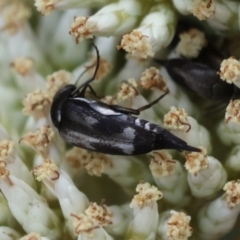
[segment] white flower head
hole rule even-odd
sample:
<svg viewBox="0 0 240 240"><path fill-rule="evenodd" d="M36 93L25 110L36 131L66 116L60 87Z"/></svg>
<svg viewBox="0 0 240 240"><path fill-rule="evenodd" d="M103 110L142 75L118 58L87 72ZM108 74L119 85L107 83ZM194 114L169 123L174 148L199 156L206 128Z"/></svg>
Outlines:
<svg viewBox="0 0 240 240"><path fill-rule="evenodd" d="M64 70L60 70L56 72L55 72L50 75L47 76L47 82L46 86L47 92L51 102L57 91L66 85L69 84L72 79L72 76L70 72Z"/></svg>
<svg viewBox="0 0 240 240"><path fill-rule="evenodd" d="M215 14L215 5L214 0L193 0L191 5L189 7L189 11L193 13L192 14L200 20L205 20L211 17Z"/></svg>
<svg viewBox="0 0 240 240"><path fill-rule="evenodd" d="M136 190L138 193L139 194L135 195L130 205L131 209L132 208L136 205L140 207L141 208L147 205L151 205L152 203L157 201L161 199L163 196L163 194L154 186L152 186L148 183L140 183L139 185L138 183Z"/></svg>
<svg viewBox="0 0 240 240"><path fill-rule="evenodd" d="M73 220L73 224L75 229L75 234L79 236L84 236L95 239L102 239L102 235L104 235L109 236L109 240L112 239L103 229L102 226L107 226L112 223L111 219L112 215L109 209L105 205L99 206L93 202L85 212L85 214L82 213L77 215L73 214L71 214Z"/></svg>
<svg viewBox="0 0 240 240"><path fill-rule="evenodd" d="M167 224L168 224L168 228L167 235L169 240L176 240L174 239L183 240L187 240L192 234L193 229L189 226L189 225L191 218L191 217L182 212L177 212L173 210L170 211L171 216L168 221Z"/></svg>
<svg viewBox="0 0 240 240"><path fill-rule="evenodd" d="M28 96L26 96L23 100L23 106L24 104L23 113L26 115L32 115L35 119L36 120L41 118L45 118L47 117L50 110L51 100L49 95L46 91L40 90L36 90L26 95Z"/></svg>
<svg viewBox="0 0 240 240"><path fill-rule="evenodd" d="M139 31L136 29L129 34L126 34L124 35L120 46L119 44L118 49L119 49L123 48L126 51L131 53L131 56L145 59L149 56L151 56L151 58L154 54L152 47L148 41L148 36L144 35Z"/></svg>
<svg viewBox="0 0 240 240"><path fill-rule="evenodd" d="M97 222L99 226L105 227L112 224L112 218L113 216L111 211L110 208L103 204L100 205L100 206L95 203L90 203L90 206L85 210L85 214L88 216L90 216Z"/></svg>
<svg viewBox="0 0 240 240"><path fill-rule="evenodd" d="M226 183L223 189L225 192L224 198L225 198L230 208L235 208L233 207L239 206L240 202L240 182L238 179L237 181L233 181Z"/></svg>
<svg viewBox="0 0 240 240"><path fill-rule="evenodd" d="M41 237L38 233L33 232L31 233L30 233L21 238L20 240L49 240L49 239L45 237Z"/></svg>
<svg viewBox="0 0 240 240"><path fill-rule="evenodd" d="M49 153L49 145L50 143L53 139L54 133L52 129L48 126L44 126L40 128L35 132L30 132L24 135L20 140L21 143L22 141L31 146L39 152L43 157L47 157Z"/></svg>
<svg viewBox="0 0 240 240"><path fill-rule="evenodd" d="M174 174L175 169L176 165L176 161L172 159L172 157L167 151L161 150L163 151L156 151L152 152L151 156L150 169L152 173L155 178L158 178L171 175Z"/></svg>
<svg viewBox="0 0 240 240"><path fill-rule="evenodd" d="M118 99L123 100L131 99L139 95L139 93L136 87L137 87L137 84L135 79L132 78L127 81L128 82L122 82L124 83L120 84L118 95Z"/></svg>
<svg viewBox="0 0 240 240"><path fill-rule="evenodd" d="M219 71L220 78L224 81L225 81L230 84L232 83L239 82L240 82L240 62L233 57L230 57L230 58L223 60L220 67L220 73Z"/></svg>
<svg viewBox="0 0 240 240"><path fill-rule="evenodd" d="M36 179L39 181L43 180L47 178L50 178L52 180L57 180L59 178L59 174L58 169L53 160L49 159L46 159L43 164L34 168L33 171L34 175L36 175Z"/></svg>
<svg viewBox="0 0 240 240"><path fill-rule="evenodd" d="M166 115L165 113L164 120L164 126L171 129L177 129L182 130L184 131L187 127L187 132L191 129L191 125L188 122L187 116L188 118L188 116L184 109L173 107L172 106L170 110Z"/></svg>
<svg viewBox="0 0 240 240"><path fill-rule="evenodd" d="M185 166L187 170L191 173L195 175L197 175L199 171L200 171L203 169L208 168L208 161L206 149L202 147L199 147L200 150L201 148L201 152L199 153L195 152L189 153L185 153L185 156L187 160Z"/></svg>
<svg viewBox="0 0 240 240"><path fill-rule="evenodd" d="M141 13L141 9L139 3L135 0L130 1L121 1L117 3L114 3L107 5L90 17L75 17L71 25L69 33L75 38L77 43L82 40L85 39L93 38L93 36L102 36L119 35L128 32L135 24L137 20L137 16Z"/></svg>
<svg viewBox="0 0 240 240"><path fill-rule="evenodd" d="M11 34L13 34L17 32L20 29L27 24L27 21L31 15L31 12L29 8L22 3L18 1L12 1L11 4L7 4L2 7L0 15L0 26L2 30L6 31Z"/></svg>
<svg viewBox="0 0 240 240"><path fill-rule="evenodd" d="M188 58L194 58L198 57L199 54L203 47L205 47L207 44L204 33L194 28L192 28L186 32L181 33L179 37L180 37L180 41L177 46L176 51L181 55Z"/></svg>
<svg viewBox="0 0 240 240"><path fill-rule="evenodd" d="M23 76L29 75L32 71L32 70L34 63L33 59L29 58L16 58L11 64L12 68L18 73Z"/></svg>
<svg viewBox="0 0 240 240"><path fill-rule="evenodd" d="M231 100L227 107L225 115L225 120L226 124L233 123L239 124L240 122L240 100Z"/></svg>
<svg viewBox="0 0 240 240"><path fill-rule="evenodd" d="M129 34L124 35L122 39L121 43L118 47L118 50L122 48L129 53L134 57L141 59L145 59L149 57L153 57L156 52L162 48L167 46L171 41L173 37L175 29L176 21L176 16L174 10L167 4L161 3L152 8L152 9L148 15L142 20L139 27L135 29Z"/></svg>
<svg viewBox="0 0 240 240"><path fill-rule="evenodd" d="M54 10L60 10L76 8L83 7L94 7L101 6L107 3L107 0L101 0L97 1L91 0L67 0L35 0L35 5L38 11L40 11L43 15L47 15L51 14Z"/></svg>
<svg viewBox="0 0 240 240"><path fill-rule="evenodd" d="M151 67L147 69L142 73L140 80L140 84L144 89L148 89L155 88L163 92L166 92L168 89L166 82L158 69L154 67Z"/></svg>

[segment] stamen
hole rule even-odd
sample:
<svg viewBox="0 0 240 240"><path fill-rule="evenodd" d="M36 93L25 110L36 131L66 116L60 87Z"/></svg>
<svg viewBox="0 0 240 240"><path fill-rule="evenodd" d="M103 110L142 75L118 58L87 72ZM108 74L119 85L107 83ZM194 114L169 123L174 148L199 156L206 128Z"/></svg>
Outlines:
<svg viewBox="0 0 240 240"><path fill-rule="evenodd" d="M187 153L185 153L186 160L187 160L185 164L186 169L191 173L191 174L196 175L202 170L208 168L209 164L207 153L205 148L201 147L197 147L202 150L198 154L197 152Z"/></svg>
<svg viewBox="0 0 240 240"><path fill-rule="evenodd" d="M176 161L172 159L172 156L166 151L155 151L149 156L151 157L150 168L150 169L152 173L155 178L158 178L171 175L175 172L176 165Z"/></svg>
<svg viewBox="0 0 240 240"><path fill-rule="evenodd" d="M163 195L156 187L152 185L152 186L148 183L140 183L139 185L138 183L136 190L139 193L135 195L130 205L131 209L132 208L136 205L137 205L141 208L142 208L147 205L151 205L152 203L157 201L161 199L163 196Z"/></svg>
<svg viewBox="0 0 240 240"><path fill-rule="evenodd" d="M188 125L188 130L187 128L186 132L189 132L191 128L191 126L188 122L187 116L188 118L188 116L185 110L180 108L172 107L171 107L169 112L168 113L164 115L164 126L168 128L173 129L184 130L186 125L187 127Z"/></svg>
<svg viewBox="0 0 240 240"><path fill-rule="evenodd" d="M17 58L11 63L11 67L19 74L23 76L24 76L28 75L31 71L33 67L34 63L33 59L29 58Z"/></svg>
<svg viewBox="0 0 240 240"><path fill-rule="evenodd" d="M239 205L240 203L240 180L236 180L238 181L231 181L225 184L225 185L223 189L225 192L224 197L226 200L230 208L233 208Z"/></svg>
<svg viewBox="0 0 240 240"><path fill-rule="evenodd" d="M151 67L147 69L142 73L142 75L140 79L140 84L143 88L147 89L156 88L161 91L165 92L169 89L168 88L164 79L160 73L160 72L157 68L153 67Z"/></svg>
<svg viewBox="0 0 240 240"><path fill-rule="evenodd" d="M53 160L49 159L45 159L47 160L44 160L43 164L35 167L33 170L34 175L35 175L37 180L40 181L45 180L43 179L49 178L53 181L58 179L59 177L58 167L56 165Z"/></svg>
<svg viewBox="0 0 240 240"><path fill-rule="evenodd" d="M89 21L88 22L88 17L75 17L74 20L71 25L70 29L69 34L75 37L76 41L76 43L80 43L78 42L85 39L93 38L92 32L96 31L97 29L97 23Z"/></svg>
<svg viewBox="0 0 240 240"><path fill-rule="evenodd" d="M154 53L150 44L148 41L147 36L144 36L141 32L137 30L133 30L130 34L125 34L122 39L121 44L116 47L119 49L123 48L126 51L130 53L133 57L145 59L149 56L153 57Z"/></svg>
<svg viewBox="0 0 240 240"><path fill-rule="evenodd" d="M192 234L193 229L189 225L191 218L191 217L182 212L177 212L173 210L169 211L172 215L167 224L168 224L168 227L167 236L169 240L174 240L178 239L179 240L185 240L189 238Z"/></svg>

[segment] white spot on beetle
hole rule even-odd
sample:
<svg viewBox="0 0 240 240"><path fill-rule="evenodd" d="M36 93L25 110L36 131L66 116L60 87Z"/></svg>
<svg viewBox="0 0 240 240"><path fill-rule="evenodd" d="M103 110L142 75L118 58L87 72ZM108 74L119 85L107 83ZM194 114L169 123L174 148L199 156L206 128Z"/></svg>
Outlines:
<svg viewBox="0 0 240 240"><path fill-rule="evenodd" d="M138 118L136 118L135 123L136 126L141 126L141 120Z"/></svg>
<svg viewBox="0 0 240 240"><path fill-rule="evenodd" d="M127 143L128 144L124 143L118 143L117 146L123 153L131 155L134 151L134 147L133 144Z"/></svg>
<svg viewBox="0 0 240 240"><path fill-rule="evenodd" d="M150 127L151 123L147 122L144 127L146 130L150 130Z"/></svg>
<svg viewBox="0 0 240 240"><path fill-rule="evenodd" d="M89 107L90 107L96 111L104 115L120 115L123 113L120 113L109 108L108 105L101 102L99 102L97 101L84 98L75 98L73 99L81 102L83 102L88 103Z"/></svg>
<svg viewBox="0 0 240 240"><path fill-rule="evenodd" d="M103 115L120 115L121 113L113 111L113 110L106 108L105 108L98 106L94 106L94 110L95 110Z"/></svg>
<svg viewBox="0 0 240 240"><path fill-rule="evenodd" d="M99 139L95 139L94 137L90 136L77 132L70 130L64 132L60 132L60 134L66 141L67 142L76 145L76 146L90 150L95 150L95 148L90 144L95 143L99 143Z"/></svg>
<svg viewBox="0 0 240 240"><path fill-rule="evenodd" d="M95 104L97 103L93 104L92 103L91 108L92 108L96 111L102 114L103 115L120 115L122 114L118 112L113 110L102 104L101 106L99 103Z"/></svg>
<svg viewBox="0 0 240 240"><path fill-rule="evenodd" d="M153 131L154 132L161 134L163 130L164 129L162 129L158 126L154 128Z"/></svg>
<svg viewBox="0 0 240 240"><path fill-rule="evenodd" d="M99 122L98 121L97 119L90 116L86 117L85 119L89 124L93 125Z"/></svg>
<svg viewBox="0 0 240 240"><path fill-rule="evenodd" d="M135 132L136 132L135 129L131 128L132 127L128 127L124 129L122 135L123 133L123 135L126 139L133 140L134 139L136 135Z"/></svg>
<svg viewBox="0 0 240 240"><path fill-rule="evenodd" d="M134 151L134 146L132 144L128 144L124 149L124 151L123 149L124 153L128 154L132 154Z"/></svg>

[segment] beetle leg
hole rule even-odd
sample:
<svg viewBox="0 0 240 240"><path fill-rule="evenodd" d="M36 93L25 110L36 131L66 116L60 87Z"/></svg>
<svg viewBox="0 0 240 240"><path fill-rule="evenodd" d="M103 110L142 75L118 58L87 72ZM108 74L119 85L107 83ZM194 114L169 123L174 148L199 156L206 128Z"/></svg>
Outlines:
<svg viewBox="0 0 240 240"><path fill-rule="evenodd" d="M117 105L109 105L109 109L110 108L118 112L120 112L126 114L130 114L131 116L131 114L135 115L139 115L141 113L136 109L127 108Z"/></svg>
<svg viewBox="0 0 240 240"><path fill-rule="evenodd" d="M140 112L145 110L151 107L161 100L161 99L169 93L169 90L155 100L148 104L137 109L136 110Z"/></svg>
<svg viewBox="0 0 240 240"><path fill-rule="evenodd" d="M99 99L104 98L99 96L98 96L94 89L93 89L91 85L87 85L90 90L90 91L93 95L95 97Z"/></svg>
<svg viewBox="0 0 240 240"><path fill-rule="evenodd" d="M141 111L143 111L149 108L155 104L159 101L166 95L170 92L168 91L162 95L158 98L152 102L148 104L137 109L127 108L117 105L110 105L109 107L112 109L122 113L127 114L139 115Z"/></svg>
<svg viewBox="0 0 240 240"><path fill-rule="evenodd" d="M99 99L103 97L99 97L96 93L94 89L93 89L91 85L85 85L81 91L79 95L79 97L84 97L87 89L88 87L90 91L93 95L95 97Z"/></svg>

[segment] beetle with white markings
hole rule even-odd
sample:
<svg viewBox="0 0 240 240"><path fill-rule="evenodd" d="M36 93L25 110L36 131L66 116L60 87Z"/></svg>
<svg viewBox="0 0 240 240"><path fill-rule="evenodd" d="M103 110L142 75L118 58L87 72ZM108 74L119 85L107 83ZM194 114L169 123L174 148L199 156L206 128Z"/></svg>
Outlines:
<svg viewBox="0 0 240 240"><path fill-rule="evenodd" d="M97 100L89 99L84 96L88 87L95 97L97 95L89 84L95 79L99 66L100 55L97 47L93 44L97 54L97 61L94 76L78 87L72 84L66 85L58 91L54 97L51 109L51 117L53 124L58 130L61 137L64 141L73 145L89 150L114 155L136 155L148 153L154 150L167 149L175 149L181 151L194 151L199 152L200 150L194 147L190 146L184 141L175 136L165 129L157 125L131 115L137 115L142 111L150 107L156 103L168 93L167 92L151 103L138 109L125 108L118 105L110 105Z"/></svg>

